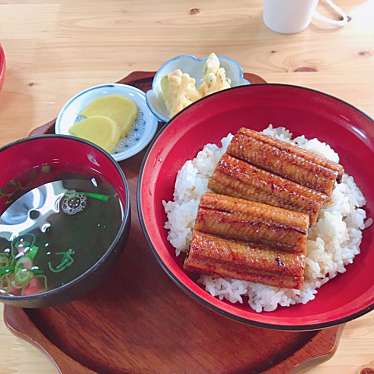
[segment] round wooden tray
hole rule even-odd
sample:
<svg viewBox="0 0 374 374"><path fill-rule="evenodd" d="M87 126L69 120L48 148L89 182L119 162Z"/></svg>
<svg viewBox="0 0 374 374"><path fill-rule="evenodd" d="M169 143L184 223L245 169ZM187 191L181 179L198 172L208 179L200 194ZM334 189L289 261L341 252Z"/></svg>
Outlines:
<svg viewBox="0 0 374 374"><path fill-rule="evenodd" d="M327 359L334 353L339 337L339 328L308 332L287 332L255 328L225 318L206 309L184 294L164 273L149 250L139 224L136 209L136 185L138 172L144 151L136 156L121 163L128 179L132 198L132 225L128 241L120 260L104 283L84 298L64 305L43 309L22 309L6 306L4 313L5 322L12 332L39 347L51 358L62 373L70 374L91 373L95 372L108 374L121 373L250 373L287 373ZM120 82L134 85L143 90L150 89L153 73L134 72ZM35 130L32 134L50 133L54 131L54 120ZM246 74L246 78L255 83L264 83L263 79L253 74Z"/></svg>

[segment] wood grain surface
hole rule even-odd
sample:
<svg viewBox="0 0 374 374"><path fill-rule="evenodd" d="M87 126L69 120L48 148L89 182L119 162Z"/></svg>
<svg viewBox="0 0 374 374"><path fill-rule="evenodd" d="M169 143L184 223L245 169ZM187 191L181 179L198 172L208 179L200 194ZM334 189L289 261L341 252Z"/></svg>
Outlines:
<svg viewBox="0 0 374 374"><path fill-rule="evenodd" d="M157 1L94 0L6 1L0 0L0 39L6 50L8 70L3 90L0 94L0 145L29 134L30 129L53 118L66 100L79 90L93 84L115 81L133 70L155 70L166 59L181 53L206 54L212 51L228 55L240 61L246 71L256 72L268 81L298 84L321 90L345 100L374 116L374 2L370 0L336 0L349 14L352 20L345 28L338 30L323 30L312 24L305 32L294 35L280 35L267 30L261 20L262 0L204 1ZM358 373L363 367L374 367L374 314L372 313L347 324L343 332L341 342L333 358L309 372L326 374L331 372ZM45 356L30 345L16 338L2 326L0 330L0 373L55 373L55 369Z"/></svg>

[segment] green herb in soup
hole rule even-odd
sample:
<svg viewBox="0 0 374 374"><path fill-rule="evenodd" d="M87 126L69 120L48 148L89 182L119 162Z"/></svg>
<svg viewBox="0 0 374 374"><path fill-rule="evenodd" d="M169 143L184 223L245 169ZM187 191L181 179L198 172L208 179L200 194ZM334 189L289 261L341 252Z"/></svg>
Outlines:
<svg viewBox="0 0 374 374"><path fill-rule="evenodd" d="M0 292L4 294L17 295L30 295L58 287L74 279L94 265L111 245L121 225L123 212L121 202L111 185L101 178L96 176L90 178L79 176L73 178L57 180L53 182L43 184L24 194L11 204L0 217Z"/></svg>

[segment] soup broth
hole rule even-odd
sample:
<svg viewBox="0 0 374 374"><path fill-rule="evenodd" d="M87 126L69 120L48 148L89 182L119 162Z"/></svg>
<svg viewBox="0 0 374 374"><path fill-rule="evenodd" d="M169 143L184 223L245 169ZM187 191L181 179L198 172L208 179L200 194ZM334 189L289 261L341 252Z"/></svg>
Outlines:
<svg viewBox="0 0 374 374"><path fill-rule="evenodd" d="M45 291L58 287L74 279L94 265L98 260L108 249L118 233L123 217L123 210L121 202L111 185L98 175L87 177L78 175L70 176L46 183L23 194L4 211L0 218L0 293L14 295L28 295Z"/></svg>

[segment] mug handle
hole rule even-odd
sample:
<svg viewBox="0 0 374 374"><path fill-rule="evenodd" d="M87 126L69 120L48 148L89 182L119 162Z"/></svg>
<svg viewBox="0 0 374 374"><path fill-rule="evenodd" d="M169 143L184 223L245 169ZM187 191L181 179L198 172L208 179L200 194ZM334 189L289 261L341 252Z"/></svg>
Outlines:
<svg viewBox="0 0 374 374"><path fill-rule="evenodd" d="M341 20L335 20L325 16L319 13L320 12L315 12L313 16L315 19L330 26L337 27L341 27L347 24L348 21L348 17L343 10L339 7L331 0L324 0L327 5L336 13L341 16Z"/></svg>

